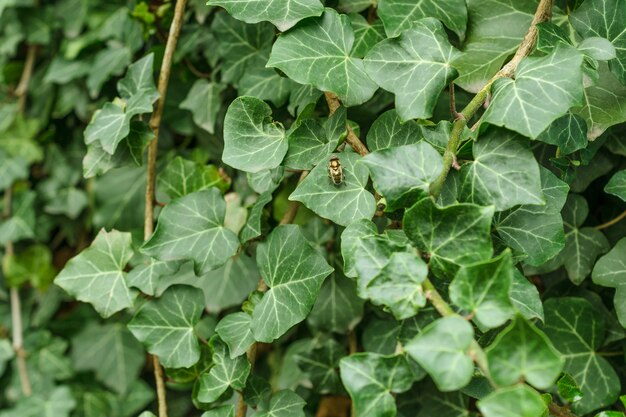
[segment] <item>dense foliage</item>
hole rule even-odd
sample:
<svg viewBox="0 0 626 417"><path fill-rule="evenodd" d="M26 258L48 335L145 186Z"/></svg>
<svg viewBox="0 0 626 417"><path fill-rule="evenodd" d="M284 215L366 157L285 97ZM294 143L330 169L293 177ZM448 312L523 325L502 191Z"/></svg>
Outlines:
<svg viewBox="0 0 626 417"><path fill-rule="evenodd" d="M0 163L2 279L0 291L0 417L186 417L348 417L583 417L625 417L626 367L626 0L459 0L208 0L146 1L61 0L0 0Z"/></svg>

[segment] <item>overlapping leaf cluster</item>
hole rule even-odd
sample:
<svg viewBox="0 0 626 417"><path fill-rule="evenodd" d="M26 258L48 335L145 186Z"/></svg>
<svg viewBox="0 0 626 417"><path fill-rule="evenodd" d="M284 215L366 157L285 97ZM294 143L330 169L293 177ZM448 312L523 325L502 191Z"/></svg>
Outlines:
<svg viewBox="0 0 626 417"><path fill-rule="evenodd" d="M157 166L145 167L146 149L154 139L153 106L160 96L156 86L175 4L167 1L126 3L78 0L47 2L0 0L0 190L4 195L0 237L3 258L0 297L0 416L110 417L155 416L157 412L149 352L164 368L170 416L237 417L303 417L308 415L498 417L623 416L626 362L626 2L622 0L337 0L189 0L173 62L159 133ZM156 168L155 231L144 241L143 232L147 169ZM497 72L531 39L513 74ZM343 174L339 185L327 173L330 157L339 159ZM24 347L13 348L16 314L23 321ZM15 312L15 297L22 301L22 311ZM32 394L23 389L26 373Z"/></svg>

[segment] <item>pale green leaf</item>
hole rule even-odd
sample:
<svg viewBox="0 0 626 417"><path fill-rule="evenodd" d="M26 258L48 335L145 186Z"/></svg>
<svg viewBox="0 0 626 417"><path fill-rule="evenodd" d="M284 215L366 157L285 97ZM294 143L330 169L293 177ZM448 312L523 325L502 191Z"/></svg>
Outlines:
<svg viewBox="0 0 626 417"><path fill-rule="evenodd" d="M343 358L340 362L341 379L353 402L355 417L384 416L396 416L396 406L393 394L404 392L410 389L415 377L407 358L403 355L384 356L379 354L366 352L354 354Z"/></svg>
<svg viewBox="0 0 626 417"><path fill-rule="evenodd" d="M128 136L130 129L130 120L122 108L116 103L105 103L102 109L95 112L89 124L85 130L85 144L90 145L99 142L102 149L109 154L113 155L119 144L124 138Z"/></svg>
<svg viewBox="0 0 626 417"><path fill-rule="evenodd" d="M608 193L616 196L625 201L626 201L626 170L622 170L614 174L606 185L604 191Z"/></svg>
<svg viewBox="0 0 626 417"><path fill-rule="evenodd" d="M212 353L212 361L213 365L208 373L204 373L199 380L197 397L198 401L205 403L210 403L217 400L229 387L240 391L243 390L251 368L250 364L245 356L241 356L231 359L226 344L215 335L209 342Z"/></svg>
<svg viewBox="0 0 626 417"><path fill-rule="evenodd" d="M547 407L540 394L531 388L525 385L518 385L513 387L500 389L480 400L477 404L479 409L485 417L539 417L544 415L547 411Z"/></svg>
<svg viewBox="0 0 626 417"><path fill-rule="evenodd" d="M405 31L397 38L385 40L376 45L367 55L365 59L365 67L368 75L382 88L395 94L396 98L396 108L400 117L405 120L416 118L430 118L439 95L449 82L456 78L457 72L450 64L459 54L450 44L441 23L433 18L426 18L416 22L411 29Z"/></svg>
<svg viewBox="0 0 626 417"><path fill-rule="evenodd" d="M154 53L150 53L143 58L135 62L129 66L126 75L117 83L117 88L120 95L126 102L126 112L129 117L138 114L147 113L151 112L153 103L158 99L159 95L154 83L153 72ZM107 148L103 142L103 147Z"/></svg>
<svg viewBox="0 0 626 417"><path fill-rule="evenodd" d="M167 289L160 298L146 302L128 324L128 328L135 337L145 345L148 352L158 356L163 366L170 368L186 368L195 364L200 359L200 346L194 328L199 321L204 307L204 297L200 290L188 286L178 285Z"/></svg>
<svg viewBox="0 0 626 417"><path fill-rule="evenodd" d="M469 314L473 315L473 319L480 329L494 328L504 324L513 314L512 306L509 295L511 289L512 277L514 268L510 251L507 250L497 257L491 260L461 267L449 287L450 298L453 303Z"/></svg>
<svg viewBox="0 0 626 417"><path fill-rule="evenodd" d="M351 52L355 39L354 32L346 15L340 15L332 9L326 9L321 18L307 20L297 27L279 37L274 44L267 66L278 68L295 81L302 84L310 84L323 91L334 92L347 107L361 104L370 99L377 88L365 72L363 60L351 56ZM302 45L308 46L303 49Z"/></svg>
<svg viewBox="0 0 626 417"><path fill-rule="evenodd" d="M561 153L565 154L569 154L586 147L588 142L587 137L587 126L585 120L580 116L569 113L553 121L548 128L536 139L538 140L558 147Z"/></svg>
<svg viewBox="0 0 626 417"><path fill-rule="evenodd" d="M428 268L425 262L413 254L402 252L394 252L380 272L367 284L367 290L370 298L375 305L382 305L393 314L396 319L401 320L417 315L418 309L426 305L426 299L421 286L428 273ZM357 262L357 270L360 267Z"/></svg>
<svg viewBox="0 0 626 417"><path fill-rule="evenodd" d="M49 389L49 393L36 392L31 397L26 397L13 408L0 412L0 417L70 417L77 404L71 390L68 386L63 385Z"/></svg>
<svg viewBox="0 0 626 417"><path fill-rule="evenodd" d="M207 310L211 312L218 312L226 308L238 305L245 300L249 293L255 289L261 276L258 271L254 259L242 253L229 259L224 265L217 269L208 272L199 278L201 283L200 287L205 293L205 301Z"/></svg>
<svg viewBox="0 0 626 417"><path fill-rule="evenodd" d="M367 167L356 162L361 158L358 154L351 152L332 154L338 156L344 173L344 179L342 183L335 186L328 175L327 164L318 164L298 186L289 197L290 200L299 201L320 216L340 225L346 226L359 219L369 219L374 215L376 208L375 198L366 188L369 177Z"/></svg>
<svg viewBox="0 0 626 417"><path fill-rule="evenodd" d="M607 64L601 61L598 68L599 80L595 83L585 88L583 107L573 112L583 117L587 123L588 129L587 137L592 140L600 136L609 127L626 121L626 86L620 83L618 79L610 72Z"/></svg>
<svg viewBox="0 0 626 417"><path fill-rule="evenodd" d="M508 78L501 78L495 81L491 90L493 97L489 107L482 118L485 122L506 127L528 137L536 138L555 120L564 114L572 107L581 105L583 96L582 69L582 55L574 48L563 46L559 46L549 55L542 57L527 57L521 62L516 71L515 80Z"/></svg>
<svg viewBox="0 0 626 417"><path fill-rule="evenodd" d="M362 317L363 313L364 300L360 299L357 295L356 290L356 286L353 281L345 277L341 272L341 268L335 268L334 272L324 283L321 288L317 299L307 319L307 323L319 330L343 334L352 329L358 324Z"/></svg>
<svg viewBox="0 0 626 417"><path fill-rule="evenodd" d="M275 30L270 23L247 24L233 18L226 12L217 12L210 27L217 41L216 53L221 59L222 69L221 67L222 82L236 84L247 71L251 69L265 66L267 61L272 43L275 37Z"/></svg>
<svg viewBox="0 0 626 417"><path fill-rule="evenodd" d="M22 191L24 192L14 193L12 204L11 216L0 222L0 245L6 245L8 241L15 242L23 239L27 239L35 237L36 233L35 203L36 195L35 191Z"/></svg>
<svg viewBox="0 0 626 417"><path fill-rule="evenodd" d="M294 169L304 169L309 170L318 164L326 162L326 157L334 151L338 143L341 136L345 133L346 127L346 111L345 107L340 107L323 123L314 119L304 119L301 124L291 131L288 137L289 147L285 160L285 166Z"/></svg>
<svg viewBox="0 0 626 417"><path fill-rule="evenodd" d="M528 141L513 132L502 129L493 129L473 143L473 151L474 161L462 167L459 191L461 200L481 205L495 205L496 211L502 211L521 204L536 205L545 205L541 187L539 166L528 145Z"/></svg>
<svg viewBox="0 0 626 417"><path fill-rule="evenodd" d="M415 22L426 17L432 17L442 21L447 27L457 34L462 41L464 37L467 21L467 8L464 0L422 0L418 1L406 0L380 0L378 6L378 14L383 22L385 27L386 32L389 37L395 37L399 35L407 29L414 27Z"/></svg>
<svg viewBox="0 0 626 417"><path fill-rule="evenodd" d="M28 162L23 158L18 156L14 157L9 156L7 153L0 148L0 190L3 190L12 185L17 180L26 179L29 175Z"/></svg>
<svg viewBox="0 0 626 417"><path fill-rule="evenodd" d="M379 150L417 143L422 139L422 134L419 125L412 120L404 122L400 119L396 110L392 109L385 112L374 121L367 134L367 144L370 151L374 152Z"/></svg>
<svg viewBox="0 0 626 417"><path fill-rule="evenodd" d="M528 280L519 270L515 269L513 274L513 278L509 296L513 305L518 312L528 320L538 319L544 322L544 311L538 288Z"/></svg>
<svg viewBox="0 0 626 417"><path fill-rule="evenodd" d="M611 42L615 49L616 57L609 62L609 67L622 84L626 84L626 3L622 0L587 0L569 16L571 23L578 33L584 38L598 37L603 38Z"/></svg>
<svg viewBox="0 0 626 417"><path fill-rule="evenodd" d="M500 332L494 341L486 351L490 374L495 383L501 386L513 385L523 380L539 389L548 389L554 384L563 367L563 360L544 333L539 330L530 322L518 315L513 322L507 328Z"/></svg>
<svg viewBox="0 0 626 417"><path fill-rule="evenodd" d="M626 327L626 256L623 255L626 253L626 239L623 238L605 255L598 260L592 272L592 279L594 283L603 286L616 288L614 299L614 306L618 318L622 326Z"/></svg>
<svg viewBox="0 0 626 417"><path fill-rule="evenodd" d="M215 187L225 192L230 186L230 182L225 179L214 165L202 165L178 156L170 161L164 169L159 174L157 178L159 189L164 191L170 198L175 199L192 193L198 191Z"/></svg>
<svg viewBox="0 0 626 417"><path fill-rule="evenodd" d="M237 251L239 244L238 238L234 233L223 226L226 210L226 204L219 190L214 187L207 190L198 191L175 200L170 203L161 211L155 232L142 248L144 253L162 261L183 260L193 260L196 274L199 275L222 266Z"/></svg>
<svg viewBox="0 0 626 417"><path fill-rule="evenodd" d="M238 89L240 95L252 96L259 99L272 102L277 107L281 107L289 97L292 91L298 84L286 77L282 76L279 72L272 68L258 67L254 67L245 72L239 82Z"/></svg>
<svg viewBox="0 0 626 417"><path fill-rule="evenodd" d="M467 34L463 50L463 55L456 60L454 65L461 76L454 82L465 90L474 93L478 92L503 65L506 59L513 54L520 44L530 25L538 3L534 0L466 0L468 11L468 23Z"/></svg>
<svg viewBox="0 0 626 417"><path fill-rule="evenodd" d="M564 372L557 382L558 392L560 397L566 401L572 403L580 400L584 396L578 385L570 375Z"/></svg>
<svg viewBox="0 0 626 417"><path fill-rule="evenodd" d="M294 325L305 319L314 304L323 281L333 270L316 250L312 248L297 225L283 225L273 230L267 241L260 245L257 250L257 262L261 274L269 288L260 302L254 309L252 323L252 328L255 340L265 342L271 342L281 336Z"/></svg>
<svg viewBox="0 0 626 417"><path fill-rule="evenodd" d="M541 265L559 253L565 245L565 237L563 227L563 222L560 212L566 200L569 187L544 167L540 167L540 174L542 191L546 201L546 205L522 205L503 212L496 213L494 220L494 228L505 244L513 249L515 254L526 256L525 262L534 266Z"/></svg>
<svg viewBox="0 0 626 417"><path fill-rule="evenodd" d="M130 233L123 233L116 231L106 232L103 228L89 248L84 250L68 262L65 267L55 279L55 284L62 288L78 300L90 303L101 316L106 318L117 312L133 305L134 293L127 285L125 267L133 254Z"/></svg>
<svg viewBox="0 0 626 417"><path fill-rule="evenodd" d="M616 59L616 49L610 41L605 38L599 37L590 37L585 39L578 45L578 49L585 55L597 60L606 61ZM611 66L612 62L608 64ZM626 62L626 59L622 60ZM626 30L626 25L624 29Z"/></svg>
<svg viewBox="0 0 626 417"><path fill-rule="evenodd" d="M255 173L266 169L275 168L280 165L287 151L288 147L284 129L281 125L271 121L271 109L265 102L253 97L242 96L234 100L227 111L224 123L224 151L222 157L224 162L234 168L249 172Z"/></svg>
<svg viewBox="0 0 626 417"><path fill-rule="evenodd" d="M485 207L469 204L460 204L449 206L445 208L438 208L430 198L425 198L406 210L403 220L404 228L409 238L418 249L430 255L430 265L437 274L453 275L459 266L466 265L490 259L493 252L490 234L491 222L494 211L493 206Z"/></svg>
<svg viewBox="0 0 626 417"><path fill-rule="evenodd" d="M321 15L324 9L319 0L253 0L242 2L239 0L209 0L207 5L224 7L232 16L247 23L257 23L263 21L268 21L275 25L279 30L284 32L292 27L299 21L307 17Z"/></svg>
<svg viewBox="0 0 626 417"><path fill-rule="evenodd" d="M74 368L78 371L94 371L97 379L113 390L121 394L126 394L138 378L141 370L145 363L145 354L142 346L121 323L113 323L102 325L95 323L90 323L88 327L72 339L72 359Z"/></svg>
<svg viewBox="0 0 626 417"><path fill-rule="evenodd" d="M231 360L245 353L250 346L255 342L251 327L251 322L252 318L249 314L242 312L237 312L225 316L217 325L216 332L220 337L228 346L230 356Z"/></svg>
<svg viewBox="0 0 626 417"><path fill-rule="evenodd" d="M280 166L276 168L260 171L257 173L246 173L246 178L250 187L256 192L260 194L264 193L268 191L272 192L279 186L284 176L284 167Z"/></svg>
<svg viewBox="0 0 626 417"><path fill-rule="evenodd" d="M555 346L566 359L564 371L570 374L583 392L583 398L571 406L574 412L582 415L609 405L616 401L620 391L620 384L618 376L610 363L597 352L604 345L605 331L605 323L601 313L597 310L586 300L581 298L566 297L549 299L544 305L546 318L545 331Z"/></svg>
<svg viewBox="0 0 626 417"><path fill-rule="evenodd" d="M362 219L352 223L345 228L341 236L341 250L343 261L343 269L345 276L354 278L357 277L356 262L357 256L362 250L363 238L374 236L378 235L376 226L370 219Z"/></svg>
<svg viewBox="0 0 626 417"><path fill-rule="evenodd" d="M180 108L191 111L193 118L195 124L210 133L214 133L216 120L221 108L222 104L220 95L226 87L226 85L200 79L195 82L185 98L180 104Z"/></svg>
<svg viewBox="0 0 626 417"><path fill-rule="evenodd" d="M438 177L443 169L443 158L432 146L425 142L391 148L373 152L365 156L362 161L369 168L375 188L386 199L388 211L393 211L400 208L410 206L421 197L428 195L429 187Z"/></svg>
<svg viewBox="0 0 626 417"><path fill-rule="evenodd" d="M280 390L280 391L273 393L268 403L262 401L258 408L258 412L253 416L258 417L306 417L303 409L306 403L299 395L290 390Z"/></svg>
<svg viewBox="0 0 626 417"><path fill-rule="evenodd" d="M470 345L474 340L474 332L472 326L463 318L456 316L452 316L436 320L425 328L406 345L405 349L412 358L416 361L430 374L440 391L453 391L464 387L470 382L474 369L473 362L467 353Z"/></svg>
<svg viewBox="0 0 626 417"><path fill-rule="evenodd" d="M177 261L159 261L151 258L149 262L139 265L132 269L128 274L126 280L129 286L137 288L143 293L147 295L159 297L170 285L174 284L177 273L181 267L181 262Z"/></svg>

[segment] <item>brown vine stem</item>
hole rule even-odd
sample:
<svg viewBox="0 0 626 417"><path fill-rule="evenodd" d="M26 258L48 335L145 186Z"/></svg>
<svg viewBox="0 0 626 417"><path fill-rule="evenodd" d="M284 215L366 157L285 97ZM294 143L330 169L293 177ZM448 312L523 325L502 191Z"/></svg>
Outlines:
<svg viewBox="0 0 626 417"><path fill-rule="evenodd" d="M367 148L354 132L350 125L346 125L347 130L347 134L346 141L354 150L362 156L369 154L369 152ZM329 108L329 117L336 111L336 109L340 107L341 103L337 96L331 92L325 92L324 95Z"/></svg>
<svg viewBox="0 0 626 417"><path fill-rule="evenodd" d="M616 224L625 218L626 218L626 210L619 214L619 215L612 219L595 227L598 231L599 230L605 229Z"/></svg>
<svg viewBox="0 0 626 417"><path fill-rule="evenodd" d="M468 122L481 107L487 98L489 94L493 82L499 78L512 77L521 61L530 54L536 42L538 30L537 29L537 24L550 20L552 12L553 0L541 0L537 8L530 26L515 54L513 58L497 72L458 115L453 124L449 140L444 155L444 167L442 172L438 178L431 184L430 191L431 195L436 198L440 194L446 179L456 158L456 154L464 128L466 127Z"/></svg>
<svg viewBox="0 0 626 417"><path fill-rule="evenodd" d="M15 94L18 100L18 113L23 114L25 110L27 95L34 68L37 53L38 49L38 45L32 44L28 46L23 72L22 72L20 80L15 90Z"/></svg>
<svg viewBox="0 0 626 417"><path fill-rule="evenodd" d="M12 286L10 290L11 310L12 342L16 357L18 373L21 386L24 396L30 396L32 393L32 388L27 370L26 359L26 353L23 347L23 328L21 312L21 301L19 293L19 288ZM4 203L3 217L7 218L11 216L12 206L12 197L13 191L11 185L5 191L3 205ZM13 242L9 241L5 245L5 250L3 266L6 268L6 264L14 254ZM6 269L3 274L7 275Z"/></svg>
<svg viewBox="0 0 626 417"><path fill-rule="evenodd" d="M171 70L173 57L183 22L186 0L177 0L173 18L167 40L163 59L159 75L158 86L159 97L149 123L150 127L154 133L154 137L148 148L147 178L145 200L144 227L144 240L149 239L154 229L154 206L155 198L156 160L160 127ZM162 367L156 354L153 359L154 372L157 390L159 417L168 417L166 393Z"/></svg>

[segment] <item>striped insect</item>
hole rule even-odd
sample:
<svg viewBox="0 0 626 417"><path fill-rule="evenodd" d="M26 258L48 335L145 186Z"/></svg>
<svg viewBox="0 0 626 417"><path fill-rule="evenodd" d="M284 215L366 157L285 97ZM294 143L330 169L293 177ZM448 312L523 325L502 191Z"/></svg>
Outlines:
<svg viewBox="0 0 626 417"><path fill-rule="evenodd" d="M328 169L328 175L333 185L338 186L343 183L345 178L342 166L338 156L332 155L329 160Z"/></svg>

